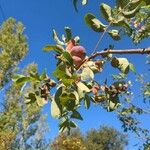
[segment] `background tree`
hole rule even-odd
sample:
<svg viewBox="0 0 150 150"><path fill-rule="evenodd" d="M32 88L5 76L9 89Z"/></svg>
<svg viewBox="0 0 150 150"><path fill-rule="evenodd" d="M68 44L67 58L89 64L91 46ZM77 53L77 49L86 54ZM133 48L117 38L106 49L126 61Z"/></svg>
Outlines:
<svg viewBox="0 0 150 150"><path fill-rule="evenodd" d="M46 126L44 126L45 119L40 117L41 115L41 109L42 108L38 107L37 103L33 103L29 105L27 105L24 101L24 97L22 97L22 93L20 92L21 88L21 85L12 84L7 90L5 99L3 102L4 109L1 111L0 116L0 126L1 130L0 134L2 139L0 144L5 146L4 147L3 149L32 149L40 147L37 145L40 145L42 149L42 145L46 147L46 143L45 139L44 134L47 130ZM24 75L32 74L30 73L36 74L37 72L37 65L33 63L34 64L30 64L22 71ZM29 92L27 91L32 91L34 85L32 85L25 87L24 92L24 94ZM30 137L34 138L34 144L29 141L31 141ZM39 135L39 131L40 133L40 137L38 137ZM10 138L9 139L9 140L6 139Z"/></svg>
<svg viewBox="0 0 150 150"><path fill-rule="evenodd" d="M121 133L113 128L112 128L105 126L101 126L99 129L95 130L96 129L91 130L87 133L85 142L86 144L87 150L123 150L128 143L127 136Z"/></svg>
<svg viewBox="0 0 150 150"><path fill-rule="evenodd" d="M11 76L14 71L15 67L22 59L27 53L28 51L28 47L26 37L23 33L24 31L24 27L22 23L20 22L16 22L16 20L12 18L10 18L7 20L1 25L0 30L0 61L1 59L0 68L0 88L1 88L9 81Z"/></svg>
<svg viewBox="0 0 150 150"><path fill-rule="evenodd" d="M53 150L79 150L77 149L86 150L123 150L127 144L127 136L119 132L113 128L111 128L106 126L102 126L98 129L94 129L90 130L85 134L87 135L82 135L80 131L78 130L73 131L70 136L67 136L67 134L61 134L57 137L56 137L51 146Z"/></svg>
<svg viewBox="0 0 150 150"><path fill-rule="evenodd" d="M10 18L7 20L1 25L0 30L0 57L1 61L0 68L0 88L3 88L7 82L10 82L10 79L15 71L15 68L17 65L26 54L28 50L28 47L26 41L26 36L23 35L24 28L22 23L20 22L16 22L16 20L12 18ZM17 87L12 86L10 90L11 91L15 93L9 93L8 91L7 95L8 93L6 100L11 100L11 102L7 102L3 100L2 101L1 103L2 109L0 113L0 121L1 119L0 128L1 128L0 133L0 141L1 149L10 149L11 145L12 142L16 135L16 130L14 129L16 125L17 121L15 117L15 116L19 111L17 107L18 104L14 101L12 101L13 98L18 95L20 89ZM13 97L10 96L14 95L13 96ZM15 92L14 91L15 88Z"/></svg>

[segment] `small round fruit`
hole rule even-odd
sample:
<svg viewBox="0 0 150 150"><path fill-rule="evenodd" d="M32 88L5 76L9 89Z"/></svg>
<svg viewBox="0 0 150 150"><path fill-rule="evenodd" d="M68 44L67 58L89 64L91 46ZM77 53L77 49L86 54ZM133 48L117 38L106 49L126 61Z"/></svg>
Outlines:
<svg viewBox="0 0 150 150"><path fill-rule="evenodd" d="M83 60L79 57L77 56L73 56L72 59L73 57L73 61L74 63L77 67L81 65Z"/></svg>
<svg viewBox="0 0 150 150"><path fill-rule="evenodd" d="M82 46L75 46L71 49L70 53L72 56L76 56L82 58L80 59L84 60L86 55L86 51L84 47Z"/></svg>

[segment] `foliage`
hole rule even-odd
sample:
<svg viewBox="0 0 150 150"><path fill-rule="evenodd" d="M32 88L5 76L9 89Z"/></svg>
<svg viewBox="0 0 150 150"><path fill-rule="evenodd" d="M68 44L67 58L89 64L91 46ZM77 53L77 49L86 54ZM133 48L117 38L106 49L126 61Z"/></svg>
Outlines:
<svg viewBox="0 0 150 150"><path fill-rule="evenodd" d="M23 138L23 144L24 142L26 148L30 147L31 148L28 141L31 138L29 137L33 137L37 131L37 124L40 116L40 110L42 110L38 107L37 103L33 103L29 105L27 105L24 103L24 99L22 102L22 94L20 91L22 86L20 85L13 84L7 89L6 96L6 97L3 103L5 107L4 107L3 111L0 112L0 134L1 136L0 145L8 146L7 145L13 149L13 148L17 149L22 149L22 145L20 145L21 138ZM37 65L33 63L34 64L29 64L22 72L24 73L23 74L27 75L31 73L37 73ZM25 93L28 93L28 91L32 91L34 86L35 85L30 85L25 88L24 93L26 95ZM39 129L39 133L42 129L43 128ZM9 138L11 139L7 140L5 139ZM3 144L4 142L5 142L5 144ZM6 142L5 141L7 141L7 144Z"/></svg>
<svg viewBox="0 0 150 150"><path fill-rule="evenodd" d="M86 150L86 147L85 147L83 142L81 138L80 140L80 137L74 136L70 135L72 136L68 136L64 134L62 134L58 136L52 144L51 147L53 150L61 150L59 149L64 150Z"/></svg>
<svg viewBox="0 0 150 150"><path fill-rule="evenodd" d="M100 128L96 130L96 129L89 130L86 134L87 135L82 135L79 130L72 131L70 136L67 136L65 133L61 134L57 137L55 139L52 143L51 145L52 149L57 150L78 150L78 149L85 150L106 150L104 149L111 150L123 150L123 149L127 144L127 137L121 133L112 128L105 126L101 126Z"/></svg>
<svg viewBox="0 0 150 150"><path fill-rule="evenodd" d="M130 38L131 37L134 43L138 43L143 39L150 36L149 32L150 28L149 19L150 8L150 4L149 1L145 0L127 0L123 2L120 0L116 0L116 6L113 8L107 4L106 3L102 3L100 6L100 11L103 17L108 23L109 24L105 25L98 19L93 14L89 13L85 15L85 21L89 27L91 27L94 31L99 32L106 32L115 40L119 40L121 39L121 35L127 34ZM105 31L106 27L108 29Z"/></svg>
<svg viewBox="0 0 150 150"><path fill-rule="evenodd" d="M106 126L101 126L98 130L92 129L94 130L90 130L87 134L86 139L86 143L85 141L87 149L88 150L107 150L105 149L110 150L123 150L124 148L127 144L127 136L119 132L112 128L110 128Z"/></svg>
<svg viewBox="0 0 150 150"><path fill-rule="evenodd" d="M11 132L8 128L7 130L4 130L0 132L0 140L1 150L7 150L11 148L11 144L13 140L16 133L12 131Z"/></svg>
<svg viewBox="0 0 150 150"><path fill-rule="evenodd" d="M14 68L26 54L28 50L28 46L26 41L26 37L27 36L23 35L24 28L22 23L20 22L16 22L16 20L12 18L10 18L4 22L0 28L0 61L1 59L0 68L0 88L1 88L9 81L12 74L14 70Z"/></svg>

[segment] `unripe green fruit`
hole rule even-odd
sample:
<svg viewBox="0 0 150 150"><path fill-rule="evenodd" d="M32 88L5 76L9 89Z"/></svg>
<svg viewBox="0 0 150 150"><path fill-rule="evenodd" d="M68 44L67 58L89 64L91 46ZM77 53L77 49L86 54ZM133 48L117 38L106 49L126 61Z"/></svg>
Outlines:
<svg viewBox="0 0 150 150"><path fill-rule="evenodd" d="M77 67L81 65L83 60L79 57L77 56L73 56L72 59L73 57L73 61L74 63Z"/></svg>
<svg viewBox="0 0 150 150"><path fill-rule="evenodd" d="M70 50L70 54L73 56L76 56L82 59L83 60L84 60L86 55L86 51L84 47L82 46L75 46Z"/></svg>

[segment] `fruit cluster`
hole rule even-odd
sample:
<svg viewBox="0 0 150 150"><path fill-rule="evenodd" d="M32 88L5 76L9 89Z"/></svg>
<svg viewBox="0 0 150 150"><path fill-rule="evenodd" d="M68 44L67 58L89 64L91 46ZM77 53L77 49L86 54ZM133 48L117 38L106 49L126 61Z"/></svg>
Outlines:
<svg viewBox="0 0 150 150"><path fill-rule="evenodd" d="M71 55L73 59L73 61L76 67L79 67L85 59L86 55L86 51L84 47L76 44L75 40L73 39L69 41L67 45L66 49Z"/></svg>

